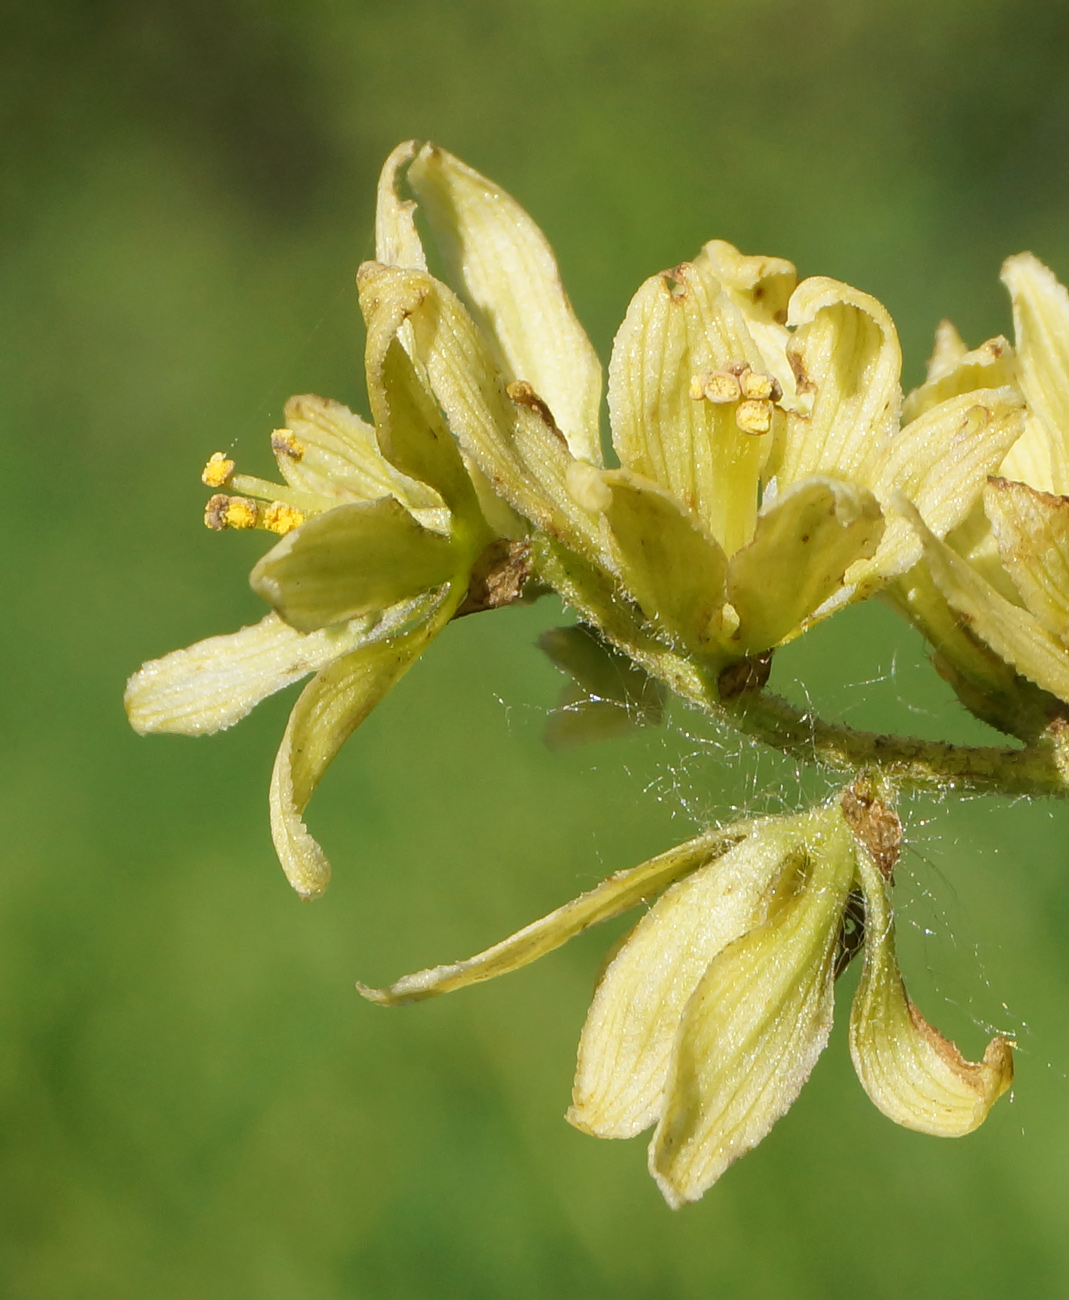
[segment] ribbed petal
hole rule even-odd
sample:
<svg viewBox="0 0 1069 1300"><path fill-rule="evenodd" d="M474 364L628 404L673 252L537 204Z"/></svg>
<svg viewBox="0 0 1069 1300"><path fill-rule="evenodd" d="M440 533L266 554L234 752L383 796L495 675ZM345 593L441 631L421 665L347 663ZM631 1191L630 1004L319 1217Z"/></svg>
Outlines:
<svg viewBox="0 0 1069 1300"><path fill-rule="evenodd" d="M910 392L903 403L903 421L912 421L941 402L980 389L997 389L1016 383L1018 370L1015 352L1008 340L1001 336L989 340L973 351L966 352L957 332L949 322L943 321L937 331L935 352L929 362L929 373L924 384Z"/></svg>
<svg viewBox="0 0 1069 1300"><path fill-rule="evenodd" d="M906 571L921 557L918 538L895 506L900 496L912 502L933 532L940 538L963 522L978 502L988 475L994 472L1020 434L1024 414L1020 394L1012 387L971 391L930 408L892 437L875 464L871 484L889 519L887 533L873 561L849 575L865 595L865 589Z"/></svg>
<svg viewBox="0 0 1069 1300"><path fill-rule="evenodd" d="M784 900L776 914L713 957L686 1007L679 1025L664 1110L650 1146L650 1168L669 1204L676 1207L699 1198L735 1160L758 1143L793 1103L827 1041L831 1029L834 955L854 870L853 842L837 807L815 814L804 865L796 879L796 894Z"/></svg>
<svg viewBox="0 0 1069 1300"><path fill-rule="evenodd" d="M442 508L440 497L424 485L399 473L381 454L374 428L340 403L309 394L291 397L285 407L286 426L297 442L283 435L273 438L276 457L283 477L292 486L338 502L367 501L391 495L413 510Z"/></svg>
<svg viewBox="0 0 1069 1300"><path fill-rule="evenodd" d="M553 252L545 236L520 205L502 189L446 151L427 144L409 170L408 179L424 207L445 260L477 320L495 345L496 359L507 380L526 380L550 409L574 456L601 464L599 424L601 369L595 352L564 291Z"/></svg>
<svg viewBox="0 0 1069 1300"><path fill-rule="evenodd" d="M623 466L670 490L698 519L729 555L751 538L758 504L757 478L771 448L772 434L751 435L738 428L735 403L716 403L691 396L691 380L705 372L715 372L735 363L745 363L760 371L763 362L740 311L705 268L686 263L646 280L632 301L614 343L609 370L608 395L614 445Z"/></svg>
<svg viewBox="0 0 1069 1300"><path fill-rule="evenodd" d="M415 201L402 199L398 191L399 177L415 157L417 150L417 142L410 140L397 146L387 158L379 177L376 212L376 260L387 265L415 269L426 270L426 258L414 221Z"/></svg>
<svg viewBox="0 0 1069 1300"><path fill-rule="evenodd" d="M390 986L380 989L357 983L357 990L368 1000L384 1005L396 1005L423 1000L516 970L547 954L586 929L641 904L681 876L692 871L730 847L749 832L747 823L740 823L702 835L635 868L616 873L601 884L470 959L406 975Z"/></svg>
<svg viewBox="0 0 1069 1300"><path fill-rule="evenodd" d="M778 645L801 629L803 622L840 589L846 569L856 561L873 555L885 528L880 506L871 492L848 483L814 477L791 486L759 514L753 541L732 556L727 569L727 597L739 617L739 626L730 643L748 656Z"/></svg>
<svg viewBox="0 0 1069 1300"><path fill-rule="evenodd" d="M580 1040L572 1106L566 1117L576 1127L603 1138L628 1138L653 1125L660 1117L676 1034L685 1008L712 959L726 947L766 919L770 892L787 865L805 818L772 818L755 823L749 837L684 881L674 884L641 920L602 974Z"/></svg>
<svg viewBox="0 0 1069 1300"><path fill-rule="evenodd" d="M1036 488L1062 495L1069 494L1069 295L1050 270L1029 252L1009 258L1003 265L1002 278L1012 299L1021 386L1030 408L1038 420L1030 426L1014 456L1015 464L1004 468L1005 474L1023 478Z"/></svg>
<svg viewBox="0 0 1069 1300"><path fill-rule="evenodd" d="M367 637L373 621L367 617L311 633L300 633L272 612L257 624L228 635L215 636L146 663L128 681L124 700L132 727L141 734L160 733L203 735L226 729L244 718L259 701L353 650Z"/></svg>
<svg viewBox="0 0 1069 1300"><path fill-rule="evenodd" d="M1038 491L1023 483L992 477L984 491L984 508L993 530L1002 562L1028 608L1049 632L1065 644L1069 639L1069 498Z"/></svg>
<svg viewBox="0 0 1069 1300"><path fill-rule="evenodd" d="M727 241L715 240L706 243L694 264L706 266L744 316L749 331L761 353L763 369L776 377L789 400L794 394L795 380L786 356L786 346L791 336L786 326L789 300L797 285L797 273L793 264L785 259L769 256L745 255Z"/></svg>
<svg viewBox="0 0 1069 1300"><path fill-rule="evenodd" d="M604 472L602 478L612 494L605 513L615 544L620 572L625 585L647 616L672 639L678 639L685 647L701 649L707 644L713 622L723 605L726 558L720 545L703 531L695 516L689 515L672 495L642 477L625 470Z"/></svg>
<svg viewBox="0 0 1069 1300"><path fill-rule="evenodd" d="M306 632L391 607L440 586L459 574L460 556L451 540L422 527L397 501L387 497L378 501L343 505L309 520L284 538L256 563L250 575L251 586L291 625Z"/></svg>
<svg viewBox="0 0 1069 1300"><path fill-rule="evenodd" d="M578 503L568 487L569 468L576 464L562 436L530 393L509 397L480 333L459 299L445 286L426 274L364 263L358 277L364 300L374 312L373 299L381 300L381 310L394 295L406 304L412 329L414 361L426 371L429 384L454 436L501 496L530 520L581 553L601 558L597 514Z"/></svg>
<svg viewBox="0 0 1069 1300"><path fill-rule="evenodd" d="M385 457L402 473L433 488L457 518L478 531L482 521L476 494L456 443L444 423L425 378L418 375L403 343L413 346L408 318L421 302L421 279L390 281L408 292L379 293L375 290L382 280L370 276L361 280L361 306L367 327L366 370L369 397L380 446ZM409 331L406 340L401 338L401 330Z"/></svg>
<svg viewBox="0 0 1069 1300"><path fill-rule="evenodd" d="M949 604L968 621L970 629L1022 675L1064 701L1069 702L1069 653L1029 611L1008 602L965 561L927 529L919 515L903 502L905 510L922 541L933 580Z"/></svg>
<svg viewBox="0 0 1069 1300"><path fill-rule="evenodd" d="M928 1024L906 994L895 956L893 922L886 881L864 852L858 852L865 900L865 959L850 1022L850 1051L861 1083L877 1108L900 1125L935 1136L954 1137L969 1133L983 1123L995 1101L1009 1089L1013 1076L1012 1042L1001 1036L992 1040L979 1064L966 1060L955 1045Z"/></svg>
<svg viewBox="0 0 1069 1300"><path fill-rule="evenodd" d="M276 851L290 884L304 899L320 896L329 883L330 865L321 847L309 833L301 816L318 783L346 740L413 663L451 614L456 599L431 597L393 609L377 628L375 637L320 672L305 688L292 711L275 763L270 788L271 829Z"/></svg>
<svg viewBox="0 0 1069 1300"><path fill-rule="evenodd" d="M803 280L790 301L789 322L796 330L787 352L796 376L799 401L812 402L809 414L788 414L786 443L778 474L781 485L818 474L869 484L875 451L897 430L901 399L899 383L901 353L895 328L888 312L877 300L845 284L821 276Z"/></svg>

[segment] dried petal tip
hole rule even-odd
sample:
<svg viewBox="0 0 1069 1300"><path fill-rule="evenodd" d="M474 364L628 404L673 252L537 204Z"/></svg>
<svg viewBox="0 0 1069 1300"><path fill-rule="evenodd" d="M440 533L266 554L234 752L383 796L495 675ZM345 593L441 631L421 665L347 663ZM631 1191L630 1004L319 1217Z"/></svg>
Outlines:
<svg viewBox="0 0 1069 1300"><path fill-rule="evenodd" d="M980 1063L966 1060L956 1046L927 1022L906 994L896 960L887 884L866 854L857 855L865 896L866 918L865 962L854 1004L850 1028L850 1051L861 1083L877 1108L900 1125L935 1136L960 1137L981 1126L995 1102L1009 1089L1013 1078L1012 1041L1004 1037L993 1038Z"/></svg>

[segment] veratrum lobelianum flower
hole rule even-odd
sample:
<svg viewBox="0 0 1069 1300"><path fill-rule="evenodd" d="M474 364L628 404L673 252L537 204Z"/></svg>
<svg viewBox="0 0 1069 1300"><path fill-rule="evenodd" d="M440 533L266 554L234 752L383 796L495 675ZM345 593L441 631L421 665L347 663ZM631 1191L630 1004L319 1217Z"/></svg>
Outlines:
<svg viewBox="0 0 1069 1300"><path fill-rule="evenodd" d="M1017 351L1004 339L992 340L970 353L948 321L940 326L927 382L908 399L915 410L979 383L1007 380L1018 382L1029 407L1023 435L985 485L982 498L962 526L941 540L917 520L917 531L924 544L925 562L891 594L938 648L944 671L969 706L1004 730L1029 738L1054 717L1065 717L1069 694L1069 295L1048 268L1027 252L1005 261L1002 277L1012 299Z"/></svg>
<svg viewBox="0 0 1069 1300"><path fill-rule="evenodd" d="M315 670L294 710L275 767L270 801L275 844L291 882L306 897L323 891L330 868L300 817L316 785L344 740L461 607L482 563L491 606L515 598L528 571L520 551L606 638L670 684L689 673L727 694L763 684L761 672L732 675L844 601L867 594L916 562L922 544L900 515L897 493L910 498L937 537L960 523L1020 430L1020 399L1007 384L947 397L898 430L900 351L893 325L880 303L843 284L818 277L797 285L794 268L780 259L750 258L715 240L692 262L648 279L634 299L616 340L609 372L610 423L621 469L603 468L599 435L600 366L563 290L551 248L531 218L502 190L441 149L407 142L389 156L379 183L375 260L359 269L360 303L367 327L367 374L374 429L335 403L296 398L274 442L285 487L234 475L232 461L218 452L204 470L207 483L237 490L212 497L206 521L213 527L264 527L286 535L253 571L252 580L278 617L147 665L131 680L126 701L136 729L200 734L233 724L264 696ZM403 172L422 204L462 296L429 274L414 219L415 205L398 192Z"/></svg>
<svg viewBox="0 0 1069 1300"><path fill-rule="evenodd" d="M878 1108L901 1125L939 1136L962 1136L979 1126L1013 1079L1011 1043L995 1037L980 1063L972 1063L926 1022L906 995L895 958L889 890L901 832L895 814L870 795L851 788L843 798L802 814L743 822L699 838L606 882L473 959L409 975L384 990L358 986L366 998L392 1006L444 993L522 967L592 925L664 891L609 961L601 975L580 1041L570 1123L598 1137L628 1138L652 1127L649 1169L672 1207L698 1199L734 1161L759 1142L794 1101L828 1040L832 1022L834 981L864 939L864 963L850 1022L850 1049L860 1081Z"/></svg>
<svg viewBox="0 0 1069 1300"><path fill-rule="evenodd" d="M415 301L404 343L422 367L457 439L494 488L544 537L567 548L563 564L542 571L586 617L631 650L606 608L620 595L635 605L664 644L715 669L768 652L844 601L867 595L916 562L921 546L897 505L904 493L939 537L964 520L988 476L1021 431L1021 398L1008 383L951 396L899 429L901 356L893 323L880 303L845 284L819 277L798 284L794 267L782 259L744 256L723 241L712 241L695 260L650 278L634 297L614 344L608 379L609 417L619 469L603 468L598 432L599 371L591 346L570 312L561 314L556 268L544 237L514 199L442 149L408 142L395 150L382 175L377 223L379 264L361 271L383 306L399 294ZM414 203L399 196L402 175L422 204L466 305L429 273L414 222ZM505 378L513 410L502 410L494 364ZM583 564L601 577L584 582Z"/></svg>
<svg viewBox="0 0 1069 1300"><path fill-rule="evenodd" d="M287 426L271 435L284 486L234 474L234 463L217 452L202 475L209 486L235 488L242 495L219 493L210 500L205 520L211 528L260 526L285 535L252 569L251 584L274 608L260 623L228 636L214 637L144 665L127 684L126 707L137 731L204 735L233 725L261 700L309 673L316 674L294 705L274 766L270 794L271 824L276 851L292 885L306 899L321 894L329 879L329 862L300 817L319 780L342 744L457 611L481 578L496 577L500 587L517 558L515 550L497 543L457 449L396 338L400 317L390 327L380 318L368 337L367 372L375 428L339 404L312 396L293 397L286 407Z"/></svg>

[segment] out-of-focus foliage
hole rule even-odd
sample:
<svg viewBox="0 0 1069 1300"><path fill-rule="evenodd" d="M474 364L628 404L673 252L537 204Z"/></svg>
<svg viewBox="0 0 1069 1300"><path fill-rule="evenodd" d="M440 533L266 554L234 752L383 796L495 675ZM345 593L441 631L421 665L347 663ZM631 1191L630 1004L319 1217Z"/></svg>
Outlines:
<svg viewBox="0 0 1069 1300"><path fill-rule="evenodd" d="M915 382L938 316L951 314L972 343L1010 327L996 272L1003 255L1026 248L1069 275L1069 16L1042 0L849 1L457 0L453 2L26 1L7 5L0 62L3 125L0 386L5 469L0 932L0 1291L13 1297L201 1298L783 1296L1065 1295L1069 1280L1064 1220L1069 1162L1066 809L1022 804L905 808L916 850L900 867L900 939L931 979L915 990L968 1055L994 1026L1020 1037L1016 1093L974 1137L949 1145L896 1129L868 1106L842 1050L827 1053L792 1115L699 1206L672 1216L645 1177L639 1146L590 1143L563 1123L576 1038L608 934L594 935L506 982L386 1016L350 987L469 952L598 880L683 838L702 817L796 801L795 772L692 735L694 720L677 710L669 729L551 756L540 737L561 682L532 644L561 614L546 604L456 623L362 730L317 796L317 825L337 868L331 896L302 906L279 873L266 832L266 778L288 701L271 701L237 731L211 740L139 740L125 727L121 685L140 661L262 613L244 578L264 539L202 530L199 470L209 451L236 448L252 473L289 394L316 390L363 407L354 269L370 253L374 176L388 149L407 136L432 136L513 191L553 239L578 311L603 353L637 283L718 236L854 283L885 300L899 324ZM892 726L910 701L919 733L981 738L926 667L918 641L880 608L852 610L779 656L772 683L790 694L795 671L857 725Z"/></svg>

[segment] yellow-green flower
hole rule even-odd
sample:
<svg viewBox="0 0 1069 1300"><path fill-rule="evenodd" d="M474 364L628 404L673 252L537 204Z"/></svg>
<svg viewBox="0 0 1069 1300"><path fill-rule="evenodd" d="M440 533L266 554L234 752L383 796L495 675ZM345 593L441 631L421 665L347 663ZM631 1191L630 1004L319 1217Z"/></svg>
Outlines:
<svg viewBox="0 0 1069 1300"><path fill-rule="evenodd" d="M983 489L982 498L962 526L942 541L918 520L926 564L908 576L892 595L937 646L941 668L970 708L1004 730L1027 737L1066 710L1061 702L1069 702L1069 297L1052 273L1030 253L1006 261L1002 277L1012 297L1017 351L1005 339L995 339L969 353L950 323L941 324L927 382L908 399L916 410L943 399L948 391L964 391L977 384L1005 380L1018 383L1029 407L1023 433Z"/></svg>
<svg viewBox="0 0 1069 1300"><path fill-rule="evenodd" d="M948 398L900 430L900 353L893 323L879 302L841 283L818 277L798 284L793 265L780 259L744 256L721 240L708 243L696 259L652 277L637 292L615 341L608 376L609 418L620 469L603 468L598 432L599 369L589 342L563 299L549 247L526 213L503 191L443 150L410 142L396 149L382 175L378 208L379 265L364 267L362 280L383 308L400 296L411 304L406 346L422 368L459 444L497 492L542 535L562 545L637 609L655 635L676 652L716 668L766 652L846 601L867 595L916 562L921 546L897 507L900 493L915 503L938 536L959 524L1020 430L1021 400L1006 383ZM402 173L425 211L464 301L428 274L411 201L399 197ZM577 597L578 588L565 592L597 624L599 604Z"/></svg>
<svg viewBox="0 0 1069 1300"><path fill-rule="evenodd" d="M459 455L399 345L381 334L368 339L368 382L378 427L371 427L340 404L312 396L295 397L286 406L287 427L271 435L284 485L234 474L234 463L220 453L213 455L202 476L210 486L234 489L238 494L217 493L209 503L205 521L213 528L260 526L285 535L252 569L251 584L274 608L258 625L204 641L144 665L128 684L125 705L137 731L202 735L234 725L262 699L314 671L290 716L274 768L269 796L275 848L292 886L305 898L321 894L329 878L329 863L300 816L321 777L343 743L462 605L481 555L496 558L490 530Z"/></svg>
<svg viewBox="0 0 1069 1300"><path fill-rule="evenodd" d="M981 1063L969 1062L925 1021L905 993L895 957L889 889L900 836L897 818L877 800L852 790L843 799L795 816L764 818L705 835L605 883L473 959L407 976L385 990L358 986L365 997L387 1006L431 997L523 966L591 925L665 890L604 968L582 1033L569 1122L598 1137L626 1138L652 1128L649 1169L672 1207L698 1199L734 1161L759 1142L793 1103L830 1036L835 980L864 937L864 964L851 1016L850 1049L860 1080L874 1103L899 1124L938 1136L960 1136L977 1128L1013 1079L1012 1050L1006 1038L993 1039Z"/></svg>

